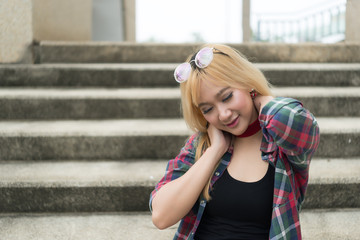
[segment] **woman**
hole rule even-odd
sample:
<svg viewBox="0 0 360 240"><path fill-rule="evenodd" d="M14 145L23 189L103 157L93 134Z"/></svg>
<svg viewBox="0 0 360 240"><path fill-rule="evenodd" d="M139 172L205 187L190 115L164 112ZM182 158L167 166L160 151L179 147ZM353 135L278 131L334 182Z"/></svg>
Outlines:
<svg viewBox="0 0 360 240"><path fill-rule="evenodd" d="M301 239L299 212L305 195L308 179L309 163L319 143L319 129L315 118L299 101L288 98L273 97L266 79L260 71L232 48L224 45L206 45L185 62L177 67L174 74L176 81L180 82L183 114L187 124L195 133L187 141L178 156L168 162L165 174L151 194L150 203L153 222L159 229L165 229L181 220L179 227L173 239L193 239L197 240L226 239Z"/></svg>

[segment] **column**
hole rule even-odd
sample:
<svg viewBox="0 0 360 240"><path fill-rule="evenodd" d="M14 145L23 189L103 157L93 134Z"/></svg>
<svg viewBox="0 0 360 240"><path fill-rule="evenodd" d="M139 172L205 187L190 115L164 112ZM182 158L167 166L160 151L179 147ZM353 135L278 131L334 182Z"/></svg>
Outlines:
<svg viewBox="0 0 360 240"><path fill-rule="evenodd" d="M135 42L136 40L136 0L123 0L123 6L124 30L124 40L130 42Z"/></svg>
<svg viewBox="0 0 360 240"><path fill-rule="evenodd" d="M347 0L346 9L346 20L345 41L348 42L360 42L360 27L359 23L360 9L360 1L358 0Z"/></svg>
<svg viewBox="0 0 360 240"><path fill-rule="evenodd" d="M251 40L251 36L250 19L250 0L243 0L242 13L242 20L243 38L243 42L250 42Z"/></svg>

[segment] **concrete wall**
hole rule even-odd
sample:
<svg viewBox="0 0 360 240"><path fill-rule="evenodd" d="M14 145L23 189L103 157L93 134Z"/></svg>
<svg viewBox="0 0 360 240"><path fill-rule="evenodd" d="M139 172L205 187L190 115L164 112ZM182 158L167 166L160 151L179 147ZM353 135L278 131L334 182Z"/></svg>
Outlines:
<svg viewBox="0 0 360 240"><path fill-rule="evenodd" d="M40 41L48 40L65 41L90 41L92 37L91 31L92 27L92 0L32 0L33 4L33 36L35 40Z"/></svg>
<svg viewBox="0 0 360 240"><path fill-rule="evenodd" d="M33 36L32 33L32 7L31 0L0 0L0 63L9 63L14 62L23 63L32 61L32 56L30 48L32 41Z"/></svg>

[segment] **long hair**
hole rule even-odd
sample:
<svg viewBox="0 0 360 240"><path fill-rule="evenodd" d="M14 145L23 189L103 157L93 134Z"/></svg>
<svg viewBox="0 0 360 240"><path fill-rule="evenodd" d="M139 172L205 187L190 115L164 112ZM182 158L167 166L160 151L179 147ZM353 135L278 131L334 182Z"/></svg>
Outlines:
<svg viewBox="0 0 360 240"><path fill-rule="evenodd" d="M200 86L202 81L210 81L214 84L220 86L227 86L238 89L247 90L255 89L260 95L268 96L272 96L270 85L264 76L262 72L251 63L238 51L226 45L214 44L207 44L201 47L209 47L214 48L214 56L212 61L208 67L201 69L193 66L188 80L180 84L181 94L181 104L183 116L188 127L195 132L200 132L199 137L197 151L196 149L195 162L199 159L204 152L210 145L210 140L207 131L207 122L198 106L200 91ZM203 190L203 195L205 199L210 200L209 189L211 177ZM188 57L187 61L190 61L195 55Z"/></svg>

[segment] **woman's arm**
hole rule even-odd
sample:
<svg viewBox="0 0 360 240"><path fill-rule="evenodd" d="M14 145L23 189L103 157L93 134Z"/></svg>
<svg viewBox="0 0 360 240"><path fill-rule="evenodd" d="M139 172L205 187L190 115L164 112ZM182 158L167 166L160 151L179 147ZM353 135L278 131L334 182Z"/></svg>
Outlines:
<svg viewBox="0 0 360 240"><path fill-rule="evenodd" d="M259 96L254 99L254 104L259 110L260 116L259 118L265 132L265 137L271 138L283 153L287 155L290 162L297 170L303 170L307 168L311 158L317 148L319 141L319 130L317 122L315 118L308 110L304 108L300 102L294 99L286 98L274 98L267 96Z"/></svg>
<svg viewBox="0 0 360 240"><path fill-rule="evenodd" d="M154 225L160 229L164 229L173 225L185 216L192 208L198 199L204 187L207 183L216 165L228 148L230 142L229 137L224 136L222 132L210 125L208 131L212 144L205 152L196 163L189 168L182 176L163 185L156 193L151 203L152 205L152 218ZM173 165L178 163L169 163ZM168 172L167 172L167 174L173 174Z"/></svg>

